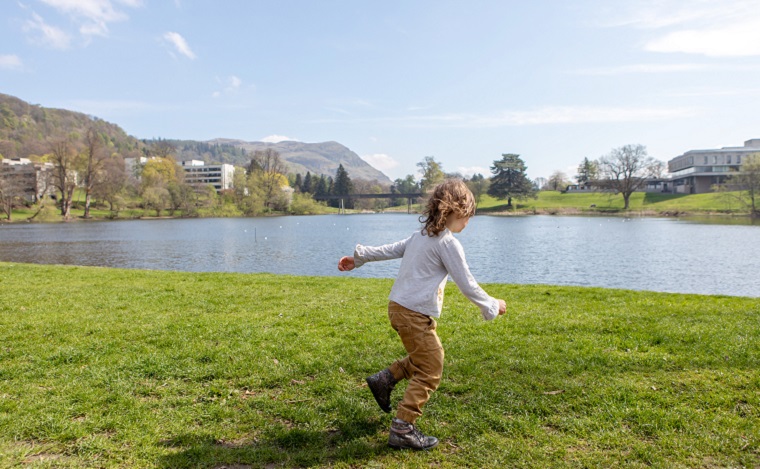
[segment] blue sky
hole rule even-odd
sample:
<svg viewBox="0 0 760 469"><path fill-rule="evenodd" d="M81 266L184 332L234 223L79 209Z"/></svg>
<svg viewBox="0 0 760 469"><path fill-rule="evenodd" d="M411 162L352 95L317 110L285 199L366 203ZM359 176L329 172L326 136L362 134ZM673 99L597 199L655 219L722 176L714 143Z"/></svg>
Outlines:
<svg viewBox="0 0 760 469"><path fill-rule="evenodd" d="M138 138L210 139L220 137L256 141L297 140L307 142L338 141L394 179L414 173L424 156L434 156L448 172L489 174L488 167L503 153L519 153L526 162L529 177L547 177L557 169L572 177L582 158L597 158L620 146L633 143L645 144L651 156L666 161L689 150L737 146L760 135L760 0L595 0L563 1L329 0L214 1L166 0L13 0L0 2L0 91L36 104L85 112L117 124Z"/></svg>

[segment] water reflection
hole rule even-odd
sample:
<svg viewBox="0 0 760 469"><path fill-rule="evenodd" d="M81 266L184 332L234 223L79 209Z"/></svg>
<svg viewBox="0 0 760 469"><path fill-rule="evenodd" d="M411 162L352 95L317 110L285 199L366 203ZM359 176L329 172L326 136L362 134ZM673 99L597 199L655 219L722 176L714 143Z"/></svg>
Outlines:
<svg viewBox="0 0 760 469"><path fill-rule="evenodd" d="M458 237L465 248L471 268L477 279L485 283L528 283L597 286L675 292L760 296L760 227L750 225L700 224L693 221L650 218L555 217L547 216L513 217L476 216ZM236 272L265 272L300 275L345 275L365 277L395 277L399 261L369 264L348 274L339 274L335 266L340 256L352 253L356 243L374 245L392 242L407 236L419 226L416 215L384 214L380 215L323 216L240 219L142 220L110 222L0 225L0 261L85 265L166 270Z"/></svg>

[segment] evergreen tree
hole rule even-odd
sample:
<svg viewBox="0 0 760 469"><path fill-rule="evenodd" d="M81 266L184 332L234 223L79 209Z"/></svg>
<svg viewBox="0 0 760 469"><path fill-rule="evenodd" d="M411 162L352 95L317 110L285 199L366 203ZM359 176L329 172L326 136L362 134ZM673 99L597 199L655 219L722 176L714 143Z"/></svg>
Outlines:
<svg viewBox="0 0 760 469"><path fill-rule="evenodd" d="M313 195L313 184L312 177L309 171L307 171L306 176L305 176L301 186L303 194L304 193L312 193Z"/></svg>
<svg viewBox="0 0 760 469"><path fill-rule="evenodd" d="M494 161L494 165L491 168L493 175L487 194L499 199L508 199L507 207L512 207L512 198L523 199L529 197L535 197L535 190L532 183L526 173L527 167L521 158L516 154L502 154L502 159Z"/></svg>
<svg viewBox="0 0 760 469"><path fill-rule="evenodd" d="M577 171L577 175L575 177L576 181L582 186L593 182L598 179L598 163L585 157L578 167Z"/></svg>
<svg viewBox="0 0 760 469"><path fill-rule="evenodd" d="M313 184L314 188L314 195L319 196L329 195L330 193L326 178L324 175L321 175L319 179Z"/></svg>
<svg viewBox="0 0 760 469"><path fill-rule="evenodd" d="M350 195L353 190L353 185L347 172L341 164L340 164L336 172L336 176L334 182L333 195L346 196L344 200L344 208L352 208L352 202L348 196ZM339 205L341 201L337 201Z"/></svg>
<svg viewBox="0 0 760 469"><path fill-rule="evenodd" d="M299 173L295 175L295 180L293 185L294 189L298 192L305 192L302 188L303 181L300 173Z"/></svg>

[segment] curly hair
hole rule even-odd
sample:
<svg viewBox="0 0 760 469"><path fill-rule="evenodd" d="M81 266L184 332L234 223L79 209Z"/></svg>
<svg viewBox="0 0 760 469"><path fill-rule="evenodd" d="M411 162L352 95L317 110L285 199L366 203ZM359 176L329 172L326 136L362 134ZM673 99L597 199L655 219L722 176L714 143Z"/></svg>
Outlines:
<svg viewBox="0 0 760 469"><path fill-rule="evenodd" d="M433 237L436 236L446 228L446 222L448 217L452 214L461 217L470 217L474 215L476 207L474 197L472 193L461 179L447 179L434 188L427 202L426 207L419 221L424 224L421 234Z"/></svg>

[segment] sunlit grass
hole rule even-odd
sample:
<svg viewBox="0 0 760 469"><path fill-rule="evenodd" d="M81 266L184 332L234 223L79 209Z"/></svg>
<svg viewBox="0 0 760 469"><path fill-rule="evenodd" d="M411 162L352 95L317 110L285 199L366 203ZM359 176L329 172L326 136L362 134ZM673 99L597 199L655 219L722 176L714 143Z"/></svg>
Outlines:
<svg viewBox="0 0 760 469"><path fill-rule="evenodd" d="M670 214L689 212L704 213L708 212L719 213L739 213L746 212L738 201L738 193L672 194L635 192L630 197L629 212L638 212ZM557 191L540 191L536 199L513 200L514 210L518 212L529 212L535 211L564 213L563 211L571 210L586 213L623 211L624 205L623 195L603 192L581 193L564 193ZM484 212L495 212L507 210L507 201L483 195L477 209Z"/></svg>
<svg viewBox="0 0 760 469"><path fill-rule="evenodd" d="M45 467L247 467L466 467L757 467L760 460L760 299L684 295L574 287L486 285L488 292L508 300L509 315L487 323L455 287L449 288L439 330L446 352L444 379L419 422L422 429L442 439L439 448L425 453L394 452L386 446L389 417L378 409L362 379L404 354L402 346L387 321L386 300L391 280L147 271L0 263L0 468L27 464Z"/></svg>

